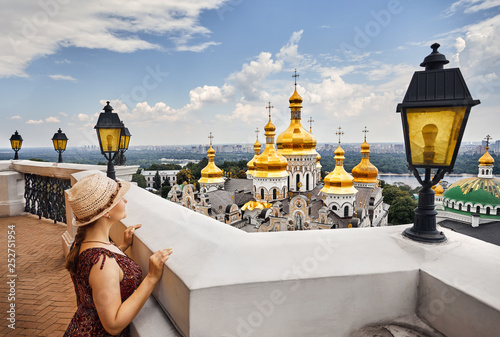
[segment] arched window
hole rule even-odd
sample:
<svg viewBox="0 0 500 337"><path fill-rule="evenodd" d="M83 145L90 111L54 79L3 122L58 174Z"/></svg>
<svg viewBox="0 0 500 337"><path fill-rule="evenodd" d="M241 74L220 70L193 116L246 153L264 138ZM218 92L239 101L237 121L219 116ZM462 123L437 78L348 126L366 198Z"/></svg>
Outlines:
<svg viewBox="0 0 500 337"><path fill-rule="evenodd" d="M333 205L332 208L332 210L337 210L337 206L335 205Z"/></svg>
<svg viewBox="0 0 500 337"><path fill-rule="evenodd" d="M460 204L458 205L460 212L462 209L462 204Z"/></svg>
<svg viewBox="0 0 500 337"><path fill-rule="evenodd" d="M260 192L261 195L261 199L264 199L264 189L261 189L261 194Z"/></svg>
<svg viewBox="0 0 500 337"><path fill-rule="evenodd" d="M481 171L483 176L485 173L483 168Z"/></svg>
<svg viewBox="0 0 500 337"><path fill-rule="evenodd" d="M478 213L479 215L480 211L480 206L477 206L476 209L476 213Z"/></svg>
<svg viewBox="0 0 500 337"><path fill-rule="evenodd" d="M287 178L287 188L290 189L290 175L288 175Z"/></svg>
<svg viewBox="0 0 500 337"><path fill-rule="evenodd" d="M500 208L497 208L496 213L496 215L500 215Z"/></svg>
<svg viewBox="0 0 500 337"><path fill-rule="evenodd" d="M349 206L345 206L344 209L344 217L348 217L349 215Z"/></svg>
<svg viewBox="0 0 500 337"><path fill-rule="evenodd" d="M309 174L307 174L306 177L306 190L309 190Z"/></svg>
<svg viewBox="0 0 500 337"><path fill-rule="evenodd" d="M275 189L273 189L273 200L276 200L277 198L277 190Z"/></svg>
<svg viewBox="0 0 500 337"><path fill-rule="evenodd" d="M490 207L486 207L486 214L489 215L490 215Z"/></svg>
<svg viewBox="0 0 500 337"><path fill-rule="evenodd" d="M467 205L467 212L471 212L471 205Z"/></svg>
<svg viewBox="0 0 500 337"><path fill-rule="evenodd" d="M451 208L455 209L454 208L455 204L453 201L452 204Z"/></svg>
<svg viewBox="0 0 500 337"><path fill-rule="evenodd" d="M296 190L299 191L300 191L299 184L300 180L300 176L298 173L296 176Z"/></svg>

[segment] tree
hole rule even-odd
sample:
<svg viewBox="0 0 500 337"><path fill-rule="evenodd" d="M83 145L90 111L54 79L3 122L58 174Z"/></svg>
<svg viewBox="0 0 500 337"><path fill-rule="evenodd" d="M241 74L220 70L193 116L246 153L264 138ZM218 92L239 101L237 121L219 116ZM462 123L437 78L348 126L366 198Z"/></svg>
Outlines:
<svg viewBox="0 0 500 337"><path fill-rule="evenodd" d="M406 224L413 223L414 219L414 210L417 206L417 202L412 199L411 197L407 196L401 197L396 197L389 210L388 218L388 222L393 225Z"/></svg>
<svg viewBox="0 0 500 337"><path fill-rule="evenodd" d="M247 177L246 172L247 171L241 170L237 173L236 178L243 179L245 179Z"/></svg>
<svg viewBox="0 0 500 337"><path fill-rule="evenodd" d="M390 205L392 205L395 199L398 197L410 196L409 192L407 191L403 191L399 188L397 186L391 185L386 184L384 188L383 189L382 193L384 200L384 202Z"/></svg>
<svg viewBox="0 0 500 337"><path fill-rule="evenodd" d="M146 188L147 186L147 182L144 176L140 173L135 173L137 174L133 174L131 182L136 182L138 186L142 188ZM139 169L138 172L140 171Z"/></svg>
<svg viewBox="0 0 500 337"><path fill-rule="evenodd" d="M153 184L153 188L160 191L162 183L161 182L161 177L158 170L156 173L153 179L154 183Z"/></svg>
<svg viewBox="0 0 500 337"><path fill-rule="evenodd" d="M168 194L172 187L169 185L164 185L161 189L160 194L162 198L167 198Z"/></svg>
<svg viewBox="0 0 500 337"><path fill-rule="evenodd" d="M177 173L176 177L178 184L183 184L184 182L191 183L192 175L191 170L187 168L181 170Z"/></svg>

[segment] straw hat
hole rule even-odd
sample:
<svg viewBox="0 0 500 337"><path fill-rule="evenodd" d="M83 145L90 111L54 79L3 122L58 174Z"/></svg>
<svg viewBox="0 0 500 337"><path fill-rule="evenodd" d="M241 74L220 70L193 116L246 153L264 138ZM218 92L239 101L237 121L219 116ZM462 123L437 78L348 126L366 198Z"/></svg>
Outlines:
<svg viewBox="0 0 500 337"><path fill-rule="evenodd" d="M77 227L86 225L98 219L118 204L130 187L130 183L122 181L117 182L100 173L96 173L85 177L76 183L68 192L68 200L75 216L73 220L73 225Z"/></svg>

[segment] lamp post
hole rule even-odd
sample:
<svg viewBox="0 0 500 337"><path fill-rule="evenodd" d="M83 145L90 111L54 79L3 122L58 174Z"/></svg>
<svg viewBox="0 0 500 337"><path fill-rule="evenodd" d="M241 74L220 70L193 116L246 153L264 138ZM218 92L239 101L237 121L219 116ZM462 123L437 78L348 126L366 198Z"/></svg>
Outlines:
<svg viewBox="0 0 500 337"><path fill-rule="evenodd" d="M441 180L446 172L452 172L471 108L481 101L472 99L459 68L443 69L443 65L449 63L445 56L437 51L440 45L435 42L431 47L433 51L424 60L421 64L426 70L415 72L409 86L402 103L398 104L397 111L401 113L408 167L413 173L422 187L419 193L418 207L416 208L413 227L405 229L403 235L416 241L431 243L445 242L446 238L443 233L436 230L436 213L434 203L434 191L430 188ZM418 169L425 169L423 181ZM433 168L437 172L431 177Z"/></svg>
<svg viewBox="0 0 500 337"><path fill-rule="evenodd" d="M10 139L11 147L14 151L15 153L14 160L18 160L19 159L18 155L18 151L20 150L22 145L23 139L19 134L17 130L16 130L14 134L12 135Z"/></svg>
<svg viewBox="0 0 500 337"><path fill-rule="evenodd" d="M120 149L119 147L120 153L120 165L124 165L124 152L128 149L131 135L128 129L124 125L123 121L121 122L122 128L122 133L120 139Z"/></svg>
<svg viewBox="0 0 500 337"><path fill-rule="evenodd" d="M63 162L62 157L62 152L64 152L65 151L68 139L65 134L62 131L60 127L59 129L54 135L52 139L55 151L59 153L58 162L58 163L62 163Z"/></svg>
<svg viewBox="0 0 500 337"><path fill-rule="evenodd" d="M112 179L116 179L113 161L119 151L122 129L122 125L117 113L112 112L113 108L109 105L110 101L107 101L107 105L103 107L104 112L100 114L95 128L97 132L101 152L108 161L107 176Z"/></svg>

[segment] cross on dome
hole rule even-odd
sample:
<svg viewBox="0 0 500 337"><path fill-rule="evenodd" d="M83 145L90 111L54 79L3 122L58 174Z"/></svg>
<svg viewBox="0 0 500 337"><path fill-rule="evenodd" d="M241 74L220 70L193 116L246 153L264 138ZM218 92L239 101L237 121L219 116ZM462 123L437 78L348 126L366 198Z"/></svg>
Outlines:
<svg viewBox="0 0 500 337"><path fill-rule="evenodd" d="M297 70L295 67L294 73L295 74L291 76L295 78L295 87L297 84L297 77L301 76L298 74L297 75Z"/></svg>
<svg viewBox="0 0 500 337"><path fill-rule="evenodd" d="M310 124L310 131L312 134L312 124L314 121L311 116L308 121Z"/></svg>
<svg viewBox="0 0 500 337"><path fill-rule="evenodd" d="M364 140L366 143L366 135L369 131L365 125L364 130L361 131L365 134L364 136Z"/></svg>
<svg viewBox="0 0 500 337"><path fill-rule="evenodd" d="M212 139L215 137L211 134L213 133L211 131L210 134L208 138L210 139L210 146L212 146Z"/></svg>
<svg viewBox="0 0 500 337"><path fill-rule="evenodd" d="M258 141L259 130L257 126L255 133L256 133L256 137Z"/></svg>
<svg viewBox="0 0 500 337"><path fill-rule="evenodd" d="M485 139L487 143L486 144L486 150L489 150L489 141L493 138L489 135L488 135L483 139Z"/></svg>
<svg viewBox="0 0 500 337"><path fill-rule="evenodd" d="M343 133L345 132L341 131L341 127L339 126L338 130L340 130L335 133L335 134L339 136L339 145L341 142L341 136L345 134Z"/></svg>
<svg viewBox="0 0 500 337"><path fill-rule="evenodd" d="M275 107L273 106L271 106L270 100L268 103L268 106L266 106L266 109L269 109L269 119L271 119L271 109Z"/></svg>

